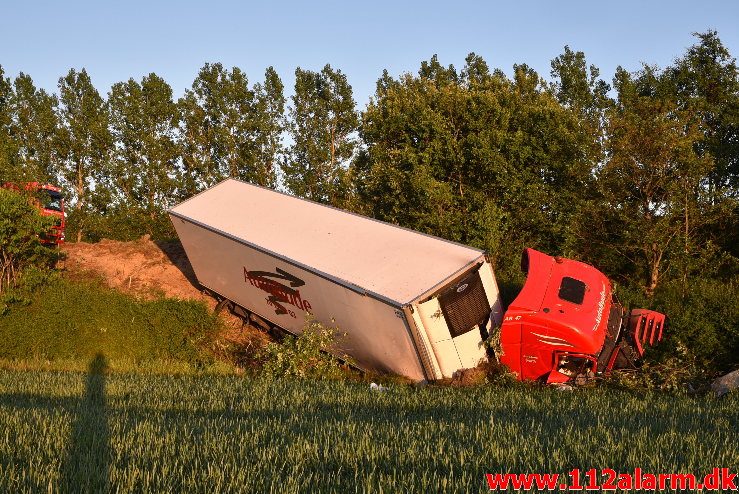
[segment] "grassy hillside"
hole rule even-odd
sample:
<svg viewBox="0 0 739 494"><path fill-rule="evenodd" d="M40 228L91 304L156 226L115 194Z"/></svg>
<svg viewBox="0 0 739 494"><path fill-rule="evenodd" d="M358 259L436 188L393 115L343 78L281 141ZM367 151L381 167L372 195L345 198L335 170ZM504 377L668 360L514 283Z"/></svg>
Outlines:
<svg viewBox="0 0 739 494"><path fill-rule="evenodd" d="M736 444L739 440L739 396L721 400L619 392L601 389L566 392L548 389L482 387L469 389L397 386L386 392L372 391L363 383L252 380L235 376L180 376L103 373L105 359L99 356L91 361L89 373L0 371L0 492L98 491L107 487L117 492L475 492L485 490L484 472L565 472L575 467L632 470L705 473L715 466L737 468Z"/></svg>
<svg viewBox="0 0 739 494"><path fill-rule="evenodd" d="M207 350L220 328L218 320L202 302L162 298L147 300L133 297L107 287L95 280L74 281L63 278L54 278L32 295L28 305L13 305L8 315L0 316L0 359L7 361L48 361L53 364L63 362L80 363L83 371L91 359L99 353L104 353L114 368L134 368L148 366L154 362L176 362L193 367L200 367L213 363L213 357Z"/></svg>

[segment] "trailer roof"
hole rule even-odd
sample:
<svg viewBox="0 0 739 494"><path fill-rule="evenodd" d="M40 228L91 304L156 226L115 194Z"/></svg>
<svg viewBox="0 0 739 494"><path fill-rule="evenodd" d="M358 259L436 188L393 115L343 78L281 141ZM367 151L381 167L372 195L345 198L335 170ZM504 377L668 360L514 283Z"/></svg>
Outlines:
<svg viewBox="0 0 739 494"><path fill-rule="evenodd" d="M379 221L236 180L228 179L172 208L170 214L183 218L311 270L400 304L409 303L481 258L482 251Z"/></svg>

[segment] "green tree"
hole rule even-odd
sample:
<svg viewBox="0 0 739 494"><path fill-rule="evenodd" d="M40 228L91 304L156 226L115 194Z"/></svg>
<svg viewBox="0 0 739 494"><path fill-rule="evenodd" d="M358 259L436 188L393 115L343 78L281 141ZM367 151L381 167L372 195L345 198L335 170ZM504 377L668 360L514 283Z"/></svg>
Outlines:
<svg viewBox="0 0 739 494"><path fill-rule="evenodd" d="M614 81L619 101L608 113L607 160L597 176L601 198L590 203L588 218L582 224L580 250L587 259L596 262L612 275L643 288L648 295L654 293L658 286L671 279L679 279L685 291L696 277L730 279L737 271L739 250L736 233L739 228L739 204L735 198L734 171L737 161L738 98L737 69L735 62L713 31L698 35L699 41L664 71L647 66L633 75L619 68Z"/></svg>
<svg viewBox="0 0 739 494"><path fill-rule="evenodd" d="M355 136L359 124L351 87L345 75L328 64L319 73L297 67L295 73L295 91L289 111L289 131L293 141L287 159L282 168L285 185L293 194L323 203L338 204L344 191L346 183L346 168L356 149L357 144Z"/></svg>
<svg viewBox="0 0 739 494"><path fill-rule="evenodd" d="M460 74L451 66L443 67L436 57L422 64L417 77L406 73L395 81L386 74L378 81L375 95L362 116L361 135L365 146L352 168L360 201L366 205L363 211L380 219L486 249L494 261L501 261L514 273L523 246L535 246L556 254L566 249L572 220L590 179L590 168L582 147L585 141L576 116L561 105L534 71L525 66L516 66L514 79L510 80L499 70L491 72L481 57L470 53Z"/></svg>
<svg viewBox="0 0 739 494"><path fill-rule="evenodd" d="M70 221L77 228L77 241L81 241L85 225L91 215L103 211L110 200L103 187L96 187L95 183L104 183L106 170L109 164L112 145L111 135L109 129L109 117L105 102L93 85L87 72L83 68L79 73L72 68L67 75L59 79L60 103L59 115L61 124L59 143L59 153L62 158L61 175L73 192L74 200L74 217Z"/></svg>
<svg viewBox="0 0 739 494"><path fill-rule="evenodd" d="M0 188L0 316L7 308L7 297L8 291L12 290L25 270L30 267L48 268L55 257L55 252L41 245L39 241L39 236L44 234L51 224L52 220L41 216L38 211L32 204L32 198L27 194Z"/></svg>
<svg viewBox="0 0 739 494"><path fill-rule="evenodd" d="M674 97L682 109L695 111L702 122L702 137L697 144L697 152L702 155L709 155L713 158L715 166L709 175L707 185L712 203L719 202L724 195L739 196L739 73L735 60L721 41L716 31L708 31L704 33L694 33L700 41L687 49L685 54L666 70L666 76L674 86Z"/></svg>
<svg viewBox="0 0 739 494"><path fill-rule="evenodd" d="M17 164L17 145L12 135L12 110L13 88L1 65L0 66L0 184L7 180L16 180L20 174Z"/></svg>
<svg viewBox="0 0 739 494"><path fill-rule="evenodd" d="M363 114L361 132L365 147L354 166L358 191L368 213L380 219L459 241L465 238L466 225L475 220L469 211L487 209L477 201L485 201L472 174L485 173L482 168L468 165L465 159L464 139L470 127L474 126L480 147L485 147L484 142L497 139L495 132L502 111L497 99L482 88L493 87L501 80L492 80L483 60L477 60L475 115L466 112L471 106L471 92L457 82L458 77L453 67L442 67L435 56L428 62L423 62L417 78L407 73L394 81L386 72L378 82L375 96ZM479 119L474 123L465 121L465 116ZM461 197L465 201L458 207Z"/></svg>
<svg viewBox="0 0 739 494"><path fill-rule="evenodd" d="M586 158L594 170L602 162L604 155L606 117L605 112L613 103L608 94L611 88L606 82L599 78L601 71L594 65L587 65L584 53L580 51L576 52L565 46L564 53L555 58L551 63L551 75L554 81L553 90L559 102L578 116L581 123L587 130L583 135L584 139L583 148L588 154Z"/></svg>
<svg viewBox="0 0 739 494"><path fill-rule="evenodd" d="M22 73L14 80L14 90L11 103L13 116L12 131L18 146L18 158L21 174L18 180L23 181L55 182L59 171L59 162L56 147L59 128L59 120L57 114L58 99L54 94L50 95L42 89L37 89L29 75Z"/></svg>
<svg viewBox="0 0 739 494"><path fill-rule="evenodd" d="M642 286L649 296L654 292L670 265L672 252L678 247L682 238L689 244L696 226L703 217L700 213L704 197L700 185L712 166L712 160L696 152L696 144L700 138L700 122L693 112L681 109L669 95L669 86L665 86L665 78L653 68L646 67L634 76L619 67L614 81L618 96L617 105L609 112L607 161L598 174L598 184L604 200L590 211L590 221L584 226L587 230L586 241L590 249L601 250L595 257L615 259L615 265L609 269L632 283Z"/></svg>
<svg viewBox="0 0 739 494"><path fill-rule="evenodd" d="M181 130L183 145L183 161L186 175L185 192L190 194L214 184L227 177L238 178L263 185L274 185L276 175L274 167L280 148L280 136L282 129L282 113L284 106L281 81L272 67L267 69L265 83L250 88L247 77L239 68L233 67L229 73L220 63L205 65L200 71L191 88L179 102L182 114Z"/></svg>
<svg viewBox="0 0 739 494"><path fill-rule="evenodd" d="M282 135L285 129L285 106L284 85L273 67L268 67L265 72L265 78L264 83L255 85L255 94L256 108L255 117L256 123L255 127L257 131L254 137L257 150L254 165L255 169L260 171L255 173L252 179L256 184L264 186L275 187L278 169L278 163L284 152L282 140Z"/></svg>
<svg viewBox="0 0 739 494"><path fill-rule="evenodd" d="M179 154L176 131L179 120L178 108L172 97L172 89L164 80L152 72L139 83L132 79L114 84L108 96L112 134L116 144L108 184L118 196L124 209L140 210L152 219L169 206L174 198L179 172L178 166Z"/></svg>
<svg viewBox="0 0 739 494"><path fill-rule="evenodd" d="M671 84L670 88L680 108L695 112L701 123L701 137L696 143L697 152L702 156L713 159L713 166L702 185L708 196L710 220L705 222L701 232L701 243L709 248L711 244L739 259L739 72L735 61L714 30L695 34L699 40L665 72Z"/></svg>

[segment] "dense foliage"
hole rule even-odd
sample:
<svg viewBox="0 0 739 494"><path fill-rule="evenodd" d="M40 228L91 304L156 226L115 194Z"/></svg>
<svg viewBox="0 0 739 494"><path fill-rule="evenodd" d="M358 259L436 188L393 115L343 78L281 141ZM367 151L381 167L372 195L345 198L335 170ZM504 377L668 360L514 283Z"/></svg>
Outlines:
<svg viewBox="0 0 739 494"><path fill-rule="evenodd" d="M502 286L520 284L519 255L524 245L590 262L616 281L621 294L654 307L663 307L674 321L670 333L702 370L727 370L737 366L737 317L731 301L739 279L739 75L735 61L714 31L696 34L696 42L666 68L646 66L632 74L618 67L610 85L582 53L566 47L552 62L549 83L526 64L516 65L510 77L472 53L461 69L442 65L436 56L422 63L416 74L381 75L373 98L358 112L347 76L329 65L316 72L297 67L294 93L288 102L278 73L267 67L262 81L251 84L241 69L206 63L183 96L175 101L171 87L156 74L114 84L106 98L98 93L85 69L73 70L59 80L58 96L36 88L26 73L11 81L0 68L0 181L52 181L64 185L71 206L67 237L97 241L101 238L130 239L146 233L160 239L174 234L164 212L167 207L227 177L236 177L488 250ZM721 297L708 300L698 289Z"/></svg>
<svg viewBox="0 0 739 494"><path fill-rule="evenodd" d="M485 473L553 472L563 475L573 469L608 468L631 474L636 467L651 473L671 472L692 473L701 478L715 467L736 468L738 396L720 400L631 393L603 389L566 393L552 389L486 387L470 388L391 386L388 391L372 391L366 383L302 380L254 380L236 376L176 376L136 374L105 374L106 361L100 357L91 360L89 373L0 371L0 489L4 492L423 492L486 492Z"/></svg>
<svg viewBox="0 0 739 494"><path fill-rule="evenodd" d="M555 254L567 249L575 217L587 195L591 166L582 154L583 143L592 138L580 128L576 116L561 105L539 76L526 66L516 66L513 81L498 71L491 73L482 59L474 54L467 57L467 64L459 74L453 67L442 67L435 57L423 63L418 76L407 74L395 81L386 74L378 83L376 95L364 112L361 133L366 146L354 165L359 209L381 219L486 249L497 265L516 266L523 246L532 246Z"/></svg>
<svg viewBox="0 0 739 494"><path fill-rule="evenodd" d="M209 365L214 358L212 345L220 328L217 319L203 303L170 299L138 300L107 287L100 282L92 280L76 282L60 277L49 281L33 295L32 303L12 309L0 322L0 359L8 361L19 360L41 362L48 360L53 361L90 360L100 353L111 359L114 365L128 370L129 364L135 369L153 362L172 361L195 367Z"/></svg>
<svg viewBox="0 0 739 494"><path fill-rule="evenodd" d="M350 160L355 153L356 143L352 136L357 132L358 120L351 88L344 74L326 65L319 73L298 68L295 73L296 83L289 114L289 130L293 143L282 167L284 186L292 193L311 200L332 204L337 204L343 191L345 172Z"/></svg>
<svg viewBox="0 0 739 494"><path fill-rule="evenodd" d="M302 333L298 336L285 335L281 342L270 342L261 350L262 370L266 376L282 377L326 379L338 379L349 375L340 369L340 360L332 354L327 351L339 341L341 336L336 328L326 327L314 319L306 318Z"/></svg>
<svg viewBox="0 0 739 494"><path fill-rule="evenodd" d="M34 205L35 197L31 194L3 189L0 189L0 316L6 311L8 303L15 300L18 296L17 290L23 281L30 282L34 272L37 274L50 268L56 259L57 253L41 244L39 240L47 231L51 225L51 220L47 217L42 217Z"/></svg>

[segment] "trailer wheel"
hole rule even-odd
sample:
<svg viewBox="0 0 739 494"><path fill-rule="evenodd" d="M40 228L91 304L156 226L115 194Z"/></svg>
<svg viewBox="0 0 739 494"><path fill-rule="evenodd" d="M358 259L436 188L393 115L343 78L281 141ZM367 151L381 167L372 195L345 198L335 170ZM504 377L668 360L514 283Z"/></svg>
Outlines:
<svg viewBox="0 0 739 494"><path fill-rule="evenodd" d="M224 298L225 299L220 300L216 306L214 310L214 314L216 315L220 314L221 311L229 306L229 300Z"/></svg>
<svg viewBox="0 0 739 494"><path fill-rule="evenodd" d="M265 332L270 334L273 325L269 323L256 314L250 313L250 317L249 319L252 325Z"/></svg>

